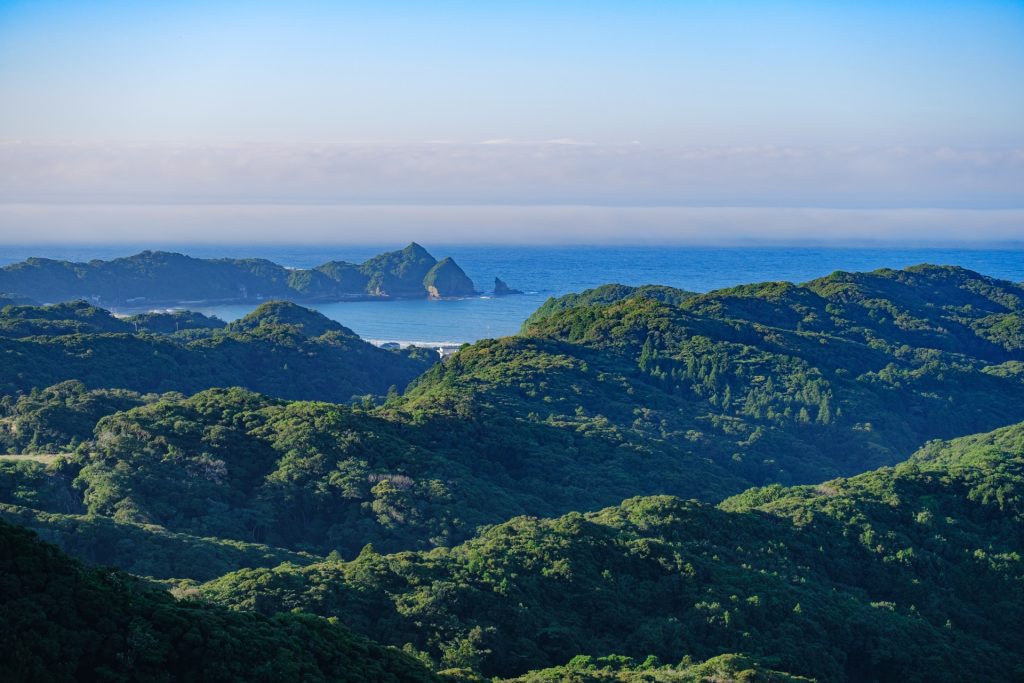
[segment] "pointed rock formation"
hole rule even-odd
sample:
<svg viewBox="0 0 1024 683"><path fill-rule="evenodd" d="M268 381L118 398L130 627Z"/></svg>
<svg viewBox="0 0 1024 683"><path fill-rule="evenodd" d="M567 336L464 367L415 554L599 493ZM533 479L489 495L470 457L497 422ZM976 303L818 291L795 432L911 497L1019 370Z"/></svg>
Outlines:
<svg viewBox="0 0 1024 683"><path fill-rule="evenodd" d="M521 290L510 288L504 281L497 277L495 278L493 294L496 296L523 294Z"/></svg>

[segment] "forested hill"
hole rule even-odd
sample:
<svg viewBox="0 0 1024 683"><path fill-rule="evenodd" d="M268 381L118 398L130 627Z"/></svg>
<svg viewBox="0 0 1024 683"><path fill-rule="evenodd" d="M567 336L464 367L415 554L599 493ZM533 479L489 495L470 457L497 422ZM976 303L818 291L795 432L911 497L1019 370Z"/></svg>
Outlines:
<svg viewBox="0 0 1024 683"><path fill-rule="evenodd" d="M596 656L579 655L564 665L541 670L535 670L513 679L494 679L496 683L810 683L812 679L781 672L748 657L732 654L724 654L696 664L688 656L678 663L664 664L653 656L640 661L622 655Z"/></svg>
<svg viewBox="0 0 1024 683"><path fill-rule="evenodd" d="M471 536L476 527L523 514L551 516L612 505L634 495L668 494L714 502L754 485L816 482L898 462L927 440L981 431L1024 420L1024 364L1020 360L1020 287L957 269L928 267L861 275L837 275L806 286L761 285L696 296L654 288L573 306L537 318L525 336L476 343L426 372L401 397L393 394L380 406L288 403L238 390L205 391L193 397L131 395L70 383L9 401L0 429L8 451L49 450L63 442L80 448L61 473L68 484L28 502L28 493L11 493L0 501L60 513L87 512L137 524L159 524L174 532L350 557L369 541L383 551L450 545ZM271 309L184 345L174 337L124 337L122 343L169 344L200 357L224 344L242 359L252 345L269 361L238 366L221 363L202 374L186 363L167 380L251 385L277 397L301 390L347 401L354 387L319 369L302 350L350 342L343 331L302 308ZM111 371L94 377L115 386L147 375L119 375L126 354L103 355L93 348L88 358L26 363L17 378L37 376L37 384L93 371L107 357ZM843 286L847 304L826 303L813 290ZM776 328L741 318L762 319L765 307L780 309ZM59 337L10 341L28 347L51 344ZM373 349L374 357L403 360L390 352ZM375 393L387 391L377 372ZM65 376L39 376L60 367ZM174 571L157 557L150 565ZM74 433L59 427L74 422Z"/></svg>
<svg viewBox="0 0 1024 683"><path fill-rule="evenodd" d="M661 302L689 316L808 334L820 334L858 342L887 351L907 347L947 351L997 362L1021 358L1024 351L1024 284L995 279L955 266L920 265L900 270L884 269L867 273L840 272L800 285L784 282L758 283L698 294L661 287L627 287L611 285L547 301L524 323L524 334L552 335L579 340L624 341L621 335L608 335L608 326L593 326L599 319L587 320L586 316L624 302Z"/></svg>
<svg viewBox="0 0 1024 683"><path fill-rule="evenodd" d="M44 302L84 299L99 305L128 305L143 306L202 301L247 302L278 298L299 301L321 301L365 298L463 296L475 293L474 284L450 257L439 261L420 245L412 243L402 250L380 254L360 264L332 261L310 269L292 269L261 259L201 259L171 252L145 251L133 256L104 261L97 260L81 263L35 258L0 268L0 292Z"/></svg>
<svg viewBox="0 0 1024 683"><path fill-rule="evenodd" d="M558 297L550 297L523 323L522 330L527 331L535 324L543 319L563 311L584 306L607 305L627 299L648 298L664 303L677 305L685 300L700 295L696 293L661 285L646 285L637 287L618 284L608 284L578 293L572 293Z"/></svg>
<svg viewBox="0 0 1024 683"><path fill-rule="evenodd" d="M724 652L738 652L789 672L828 681L1011 681L1024 677L1024 623L1018 618L1024 607L1024 423L985 434L927 446L902 465L812 486L755 488L716 507L670 497L635 498L599 512L548 519L521 517L487 529L469 542L450 549L383 555L367 546L354 561L240 571L200 587L203 596L235 608L271 614L296 608L337 617L369 637L422 652L446 666L468 666L488 675L518 675L534 668L565 664L573 653L595 656L616 652L640 662L651 654L670 664L687 655L697 660ZM552 680L576 680L571 671L596 662L575 660L574 666L552 672Z"/></svg>
<svg viewBox="0 0 1024 683"><path fill-rule="evenodd" d="M484 679L469 668L452 668L435 675L423 660L355 635L339 621L299 613L273 615L243 614L198 601L194 589L175 590L176 598L116 570L87 568L22 530L0 521L0 636L5 644L0 654L0 679L7 681L199 681L273 683L288 681L347 683L484 683ZM577 657L559 669L533 672L513 683L639 682L656 680L665 683L706 683L710 681L743 681L747 683L797 683L808 680L779 673L746 656L722 655L698 664L688 658L678 664L663 665L651 657L639 663L623 656Z"/></svg>
<svg viewBox="0 0 1024 683"><path fill-rule="evenodd" d="M286 302L264 303L246 317L225 327L220 321L196 314L150 314L124 319L115 318L105 310L81 302L31 308L27 306L0 308L0 395L16 395L74 379L91 389L116 388L142 392L195 392L214 386L242 386L274 396L343 402L368 394L385 395L393 385L399 390L436 361L436 354L425 351L386 351L361 340L352 331L314 311Z"/></svg>
<svg viewBox="0 0 1024 683"><path fill-rule="evenodd" d="M20 462L10 465L9 487L0 488L0 502L60 513L86 513L140 525L157 524L172 532L267 544L325 555L334 550L353 557L368 541L390 550L449 545L470 536L478 525L498 522L522 513L555 513L590 507L623 491L634 492L645 477L663 476L662 485L697 490L697 482L666 455L652 453L650 463L635 462L631 470L587 466L601 457L614 457L613 447L601 442L577 459L563 452L573 447L571 436L545 427L496 426L477 440L455 422L431 420L423 424L398 421L362 407L308 402L284 402L237 389L210 389L189 398L173 395L150 401L137 400L139 407L99 419L92 436L72 454L56 463ZM56 387L16 406L24 412L10 419L14 436L56 433L47 417L69 411L64 406L108 405L118 397L74 394L75 387ZM93 532L83 527L75 551L123 563L119 555L84 543ZM170 573L181 569L177 562L150 556L147 561L156 577L197 576ZM501 449L508 440L518 440L517 449L530 450L529 461L503 462ZM719 493L743 490L740 479L717 482ZM699 469L708 488L715 484L713 465ZM40 520L31 524L40 529L53 526Z"/></svg>
<svg viewBox="0 0 1024 683"><path fill-rule="evenodd" d="M477 683L493 675L523 682L764 680L881 681L1023 680L1024 570L1024 287L954 267L920 266L900 271L839 273L803 284L760 283L700 295L664 287L608 286L546 302L516 336L469 345L439 364L435 354L378 350L342 325L293 303L271 302L232 324L187 313L118 318L86 302L0 308L0 469L0 517L33 528L74 555L166 581L185 602L149 592L122 574L87 569L0 523L1 667L57 662L52 678L150 679L157 670L215 680L430 680L432 676ZM213 650L225 657L224 669L194 669ZM22 669L0 679L46 679L42 668ZM357 635L294 609L337 618ZM428 281L434 286L453 275L448 265ZM403 648L405 656L363 639ZM224 605L264 616L233 614Z"/></svg>
<svg viewBox="0 0 1024 683"><path fill-rule="evenodd" d="M158 334L171 334L188 330L198 331L222 329L227 325L217 318L190 311L154 312L125 317L116 317L106 310L80 300L48 305L12 305L0 307L0 337L21 338L33 336L56 336L72 334L148 332Z"/></svg>
<svg viewBox="0 0 1024 683"><path fill-rule="evenodd" d="M23 530L0 522L0 681L236 681L373 682L382 683L425 682L438 680L429 670L410 656L365 640L335 621L306 615L281 615L273 617L239 613L195 602L180 601L116 570L86 568Z"/></svg>
<svg viewBox="0 0 1024 683"><path fill-rule="evenodd" d="M397 409L412 415L452 416L482 424L501 424L512 420L586 435L618 445L618 454L668 450L689 469L710 463L751 483L816 481L897 462L923 441L983 431L1024 419L1024 287L954 267L921 266L905 270L855 274L840 273L803 285L764 283L697 295L677 291L673 297L659 288L606 288L547 303L518 336L473 344L413 384Z"/></svg>

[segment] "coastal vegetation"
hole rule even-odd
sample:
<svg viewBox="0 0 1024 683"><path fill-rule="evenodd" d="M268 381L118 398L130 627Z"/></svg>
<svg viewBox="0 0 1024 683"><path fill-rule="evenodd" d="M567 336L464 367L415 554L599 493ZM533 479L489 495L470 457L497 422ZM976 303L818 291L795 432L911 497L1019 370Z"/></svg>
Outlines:
<svg viewBox="0 0 1024 683"><path fill-rule="evenodd" d="M1024 536L1024 286L954 267L919 266L866 273L836 273L804 284L760 283L700 294L661 286L610 285L546 301L515 336L469 344L442 362L429 350L381 350L317 312L283 301L268 302L232 324L187 311L118 317L90 303L12 304L0 309L0 509L6 522L31 528L59 551L0 521L3 602L12 654L0 655L3 678L37 680L48 651L71 652L55 679L139 680L163 669L181 678L342 680L557 681L1019 680ZM410 249L369 260L378 276L360 286L393 296L456 286L461 269ZM227 654L223 670L193 669L190 633L208 634ZM327 264L335 281L360 282L348 264Z"/></svg>
<svg viewBox="0 0 1024 683"><path fill-rule="evenodd" d="M0 289L12 303L26 299L48 302L83 299L99 305L140 306L206 301L243 302L283 299L298 301L326 301L359 298L390 298L467 296L475 293L474 284L450 257L438 261L420 245L412 243L403 249L378 255L361 264L331 261L311 269L291 269L264 259L202 259L171 252L145 251L133 256L104 261L97 260L81 263L34 258L0 268Z"/></svg>
<svg viewBox="0 0 1024 683"><path fill-rule="evenodd" d="M167 335L77 335L0 340L17 348L67 343L89 344L88 352L53 364L37 357L15 376L29 391L7 401L0 428L8 452L71 452L62 474L75 485L63 495L78 500L73 510L138 524L158 524L174 532L350 557L370 541L383 551L449 546L471 537L477 527L525 514L551 516L608 506L635 495L670 494L714 503L754 485L812 483L897 463L924 441L991 429L1024 419L1020 286L957 269L925 267L858 275L838 274L802 286L768 284L697 295L661 287L611 287L548 303L529 320L521 336L471 344L444 362L372 348L339 324L293 304L269 304L223 329L187 342ZM144 384L152 344L193 355ZM135 356L121 351L107 369L98 340L145 345ZM185 397L205 385L241 385L257 390L211 389ZM432 364L403 394L400 390L419 370ZM227 363L218 349L230 350L239 360ZM306 397L338 403L280 400ZM90 387L127 385L129 391Z"/></svg>

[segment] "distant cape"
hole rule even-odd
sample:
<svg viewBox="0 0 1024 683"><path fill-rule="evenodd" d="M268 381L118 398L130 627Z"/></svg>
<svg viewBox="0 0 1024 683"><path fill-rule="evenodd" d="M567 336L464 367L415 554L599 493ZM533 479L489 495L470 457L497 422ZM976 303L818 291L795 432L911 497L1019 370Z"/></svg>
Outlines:
<svg viewBox="0 0 1024 683"><path fill-rule="evenodd" d="M452 258L437 260L419 244L412 243L403 249L378 255L360 264L331 261L311 269L291 269L264 259L201 259L174 252L144 251L136 255L107 261L97 260L81 263L41 258L32 258L0 268L0 292L40 302L57 302L82 299L99 305L139 307L203 303L247 303L273 299L285 299L302 302L469 296L477 293L473 283Z"/></svg>

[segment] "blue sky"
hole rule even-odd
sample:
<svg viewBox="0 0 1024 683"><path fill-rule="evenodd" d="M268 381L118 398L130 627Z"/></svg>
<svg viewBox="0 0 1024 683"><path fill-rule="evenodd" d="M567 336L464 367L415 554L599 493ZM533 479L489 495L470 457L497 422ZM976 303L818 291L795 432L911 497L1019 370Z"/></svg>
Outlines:
<svg viewBox="0 0 1024 683"><path fill-rule="evenodd" d="M328 141L539 140L567 138L602 143L731 145L801 144L1021 145L1024 139L1024 2L523 2L519 3L171 2L36 2L4 3L0 13L0 88L4 93L0 127L4 138Z"/></svg>
<svg viewBox="0 0 1024 683"><path fill-rule="evenodd" d="M13 238L25 213L10 206L85 203L211 204L296 203L464 205L769 206L844 208L1022 209L1024 201L1024 2L359 2L37 2L0 2L0 239ZM54 223L55 240L68 235Z"/></svg>

